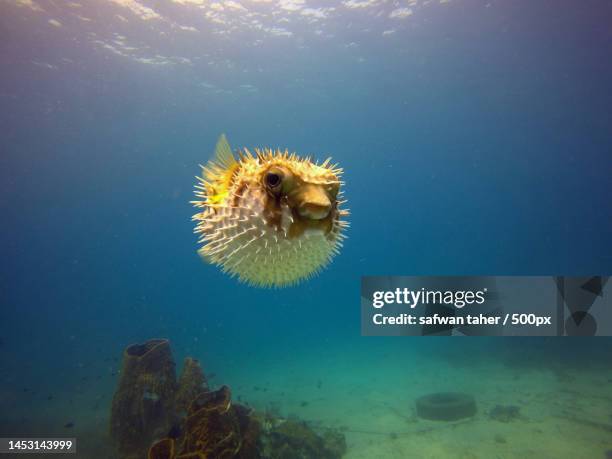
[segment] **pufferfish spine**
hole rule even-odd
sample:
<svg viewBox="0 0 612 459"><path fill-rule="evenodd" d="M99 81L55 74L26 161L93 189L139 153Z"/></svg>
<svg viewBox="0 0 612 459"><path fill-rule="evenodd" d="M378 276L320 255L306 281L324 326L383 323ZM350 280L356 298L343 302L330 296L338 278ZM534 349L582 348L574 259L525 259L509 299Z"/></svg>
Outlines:
<svg viewBox="0 0 612 459"><path fill-rule="evenodd" d="M193 216L201 247L198 252L206 261L219 266L223 271L243 282L260 287L281 287L291 285L312 277L328 264L339 251L348 222L343 219L349 214L348 210L340 208L343 203L340 177L343 171L336 165L330 165L330 158L320 165L307 158L299 158L295 153L289 154L287 150L255 149L255 155L245 148L234 156L225 136L221 135L217 143L214 159L202 168L202 176L197 178L194 206L203 210Z"/></svg>

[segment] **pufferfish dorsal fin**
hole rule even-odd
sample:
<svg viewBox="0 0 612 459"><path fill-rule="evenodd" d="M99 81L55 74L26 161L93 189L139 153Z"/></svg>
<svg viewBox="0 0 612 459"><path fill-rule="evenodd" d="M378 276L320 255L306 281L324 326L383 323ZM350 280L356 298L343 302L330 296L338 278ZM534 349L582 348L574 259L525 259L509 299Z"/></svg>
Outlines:
<svg viewBox="0 0 612 459"><path fill-rule="evenodd" d="M217 164L227 170L231 169L237 163L235 158L232 152L229 144L225 134L221 134L218 140L215 148L214 159Z"/></svg>
<svg viewBox="0 0 612 459"><path fill-rule="evenodd" d="M214 156L203 169L204 181L206 185L205 193L207 198L207 204L211 206L215 206L223 202L228 195L234 175L239 168L239 164L233 155L225 134L221 134L216 144Z"/></svg>

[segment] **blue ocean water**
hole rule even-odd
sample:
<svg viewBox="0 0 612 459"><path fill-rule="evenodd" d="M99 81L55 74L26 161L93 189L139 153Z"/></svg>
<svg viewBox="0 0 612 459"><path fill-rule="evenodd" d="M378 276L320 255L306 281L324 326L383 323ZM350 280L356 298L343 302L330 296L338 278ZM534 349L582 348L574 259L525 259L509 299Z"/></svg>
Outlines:
<svg viewBox="0 0 612 459"><path fill-rule="evenodd" d="M524 360L532 353L548 362L567 355L572 365L609 365L610 340L599 338L569 343L558 340L375 338L360 337L359 282L363 275L609 275L612 265L612 214L610 205L612 160L612 4L607 1L384 1L162 2L141 0L44 2L11 0L0 5L0 200L2 247L0 286L0 432L7 435L65 433L62 425L74 421L78 434L104 442L109 407L125 346L154 337L169 338L178 363L187 354L199 359L218 384L227 384L258 408L282 398L282 412L298 413L302 399L314 396L300 385L310 376L333 394L354 390L341 406L359 405L373 390L400 389L408 381L448 381L449 374L469 390L473 363ZM224 131L233 147L280 147L322 159L331 156L343 166L351 225L343 252L318 277L289 289L257 289L239 283L199 259L192 221L194 176L211 156L217 137ZM312 402L304 416L347 425L343 410L326 401L327 412ZM357 457L361 438L348 436L348 457ZM609 401L610 371L594 370L588 378L606 380ZM387 446L375 443L369 456L388 457ZM408 411L411 397L386 401ZM268 396L252 388L270 384ZM586 383L573 382L572 390L583 391ZM598 452L612 446L602 440ZM425 370L412 374L419 361Z"/></svg>

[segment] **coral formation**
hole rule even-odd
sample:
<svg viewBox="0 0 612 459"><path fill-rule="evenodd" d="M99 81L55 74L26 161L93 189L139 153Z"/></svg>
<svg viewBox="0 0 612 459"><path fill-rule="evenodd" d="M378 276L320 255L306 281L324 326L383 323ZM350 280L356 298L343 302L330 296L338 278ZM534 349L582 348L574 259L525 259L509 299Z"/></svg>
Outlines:
<svg viewBox="0 0 612 459"><path fill-rule="evenodd" d="M339 459L346 451L346 443L344 435L339 432L331 430L319 437L306 423L295 420L288 420L268 415L261 416L241 405L231 403L230 389L224 386L218 390L201 393L191 404L186 418L183 424L183 434L179 439L164 438L153 445L149 452L148 459L186 459L190 458L241 459Z"/></svg>
<svg viewBox="0 0 612 459"><path fill-rule="evenodd" d="M341 457L346 451L346 444L344 436L338 432L332 431L327 432L323 437L316 434L306 423L294 420L281 420L279 424L270 431L266 447L266 457L273 459L336 459Z"/></svg>
<svg viewBox="0 0 612 459"><path fill-rule="evenodd" d="M186 414L191 403L199 394L208 390L208 385L199 361L190 357L186 357L184 361L183 369L179 378L178 385L175 397L175 407L176 413L182 414Z"/></svg>
<svg viewBox="0 0 612 459"><path fill-rule="evenodd" d="M122 459L141 458L155 437L166 432L174 420L174 398L176 387L175 364L172 357L168 339L153 339L141 344L130 345L124 352L121 375L112 403L110 425L110 432Z"/></svg>
<svg viewBox="0 0 612 459"><path fill-rule="evenodd" d="M157 441L149 450L147 457L147 459L166 459L175 458L176 456L175 450L176 442L174 438L164 438L164 439Z"/></svg>
<svg viewBox="0 0 612 459"><path fill-rule="evenodd" d="M323 440L325 449L329 452L331 458L340 458L346 453L347 447L345 435L338 430L334 429L328 429L323 435Z"/></svg>
<svg viewBox="0 0 612 459"><path fill-rule="evenodd" d="M250 416L250 411L239 405L234 406L231 402L231 392L226 385L215 391L203 392L197 396L190 406L184 423L183 436L176 440L168 438L164 438L153 445L149 452L149 459L227 458L255 459L261 457L259 453L260 447L259 437L260 429L258 421Z"/></svg>
<svg viewBox="0 0 612 459"><path fill-rule="evenodd" d="M231 404L231 392L227 386L223 386L220 390L201 393L192 403L189 409L184 428L185 434L181 449L182 454L193 453L203 453L204 457L217 457L222 458L235 456L240 449L241 443L239 425L237 418Z"/></svg>
<svg viewBox="0 0 612 459"><path fill-rule="evenodd" d="M220 459L257 459L261 458L278 459L339 459L346 451L345 435L335 431L328 431L322 436L318 435L304 422L282 419L278 415L258 414L244 406L232 403L230 390L226 385L217 390L209 390L203 371L198 361L189 357L185 359L184 366L178 383L168 340L156 339L140 344L129 346L124 353L122 376L113 399L111 418L111 435L116 445L119 459L195 459L199 458Z"/></svg>
<svg viewBox="0 0 612 459"><path fill-rule="evenodd" d="M258 417L248 408L238 404L234 404L233 407L237 417L242 439L242 445L238 457L242 459L256 459L261 457L260 452L262 449L262 423Z"/></svg>

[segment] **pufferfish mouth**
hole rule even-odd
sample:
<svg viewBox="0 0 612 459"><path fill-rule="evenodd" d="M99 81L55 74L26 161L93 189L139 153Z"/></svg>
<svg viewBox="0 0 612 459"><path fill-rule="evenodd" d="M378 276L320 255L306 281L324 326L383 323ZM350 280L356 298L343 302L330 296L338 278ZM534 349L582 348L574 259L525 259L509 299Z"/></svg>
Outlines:
<svg viewBox="0 0 612 459"><path fill-rule="evenodd" d="M326 218L329 214L331 210L331 202L327 205L323 205L316 203L304 203L298 208L298 212L301 217L305 219L312 220L322 220Z"/></svg>
<svg viewBox="0 0 612 459"><path fill-rule="evenodd" d="M300 197L297 211L301 218L312 220L322 220L328 217L332 208L332 203L329 196L320 186L312 185L303 185L299 193Z"/></svg>

